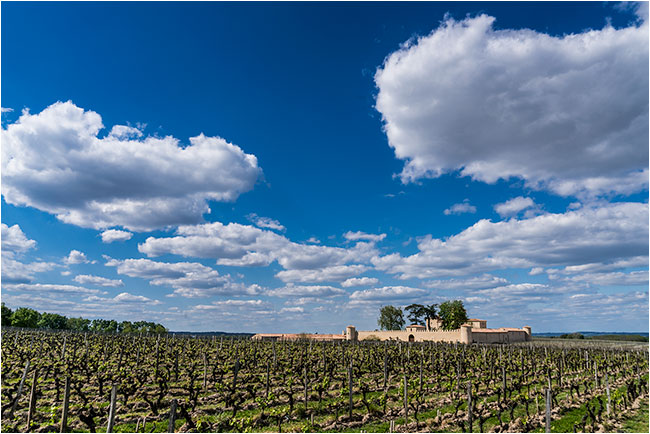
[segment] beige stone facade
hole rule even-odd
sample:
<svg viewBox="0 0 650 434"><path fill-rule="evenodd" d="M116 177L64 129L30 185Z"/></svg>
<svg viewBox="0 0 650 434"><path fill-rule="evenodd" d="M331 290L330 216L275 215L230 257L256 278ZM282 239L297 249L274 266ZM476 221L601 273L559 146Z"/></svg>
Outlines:
<svg viewBox="0 0 650 434"><path fill-rule="evenodd" d="M354 326L348 326L342 334L274 334L270 333L253 335L252 340L295 340L304 339L327 340L346 340L351 341L378 340L382 341L391 340L410 342L422 342L426 341L445 342L456 342L468 344L473 343L506 343L523 342L531 340L531 328L527 326L521 329L509 328L487 329L485 320L471 319L458 330L442 330L440 320L428 320L426 326L416 325L408 325L405 330L385 331L357 331Z"/></svg>
<svg viewBox="0 0 650 434"><path fill-rule="evenodd" d="M453 330L442 330L440 319L427 320L427 326L413 325L407 326L405 330L387 331L358 331L352 326L348 326L346 330L346 340L397 340L409 342L421 342L426 341L472 343L504 343L523 342L531 340L531 328L527 326L521 329L509 328L488 329L486 320L471 319L459 329Z"/></svg>

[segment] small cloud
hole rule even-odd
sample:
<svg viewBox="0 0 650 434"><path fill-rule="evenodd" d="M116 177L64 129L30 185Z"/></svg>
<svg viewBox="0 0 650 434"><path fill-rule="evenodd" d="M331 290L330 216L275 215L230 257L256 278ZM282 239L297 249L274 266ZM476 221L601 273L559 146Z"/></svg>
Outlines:
<svg viewBox="0 0 650 434"><path fill-rule="evenodd" d="M330 286L308 285L295 286L289 283L287 286L268 291L267 295L281 297L293 297L300 298L309 297L313 298L332 297L344 295L345 291L335 287Z"/></svg>
<svg viewBox="0 0 650 434"><path fill-rule="evenodd" d="M58 293L88 294L105 294L105 292L103 291L70 285L48 284L24 284L11 284L2 286L4 291L6 289L16 291L33 291L42 294L47 292Z"/></svg>
<svg viewBox="0 0 650 434"><path fill-rule="evenodd" d="M503 203L497 204L494 207L495 211L502 217L511 216L515 215L524 210L535 207L535 202L531 198L527 197L520 196L509 200Z"/></svg>
<svg viewBox="0 0 650 434"><path fill-rule="evenodd" d="M386 233L378 234L370 234L359 231L355 232L349 231L343 235L346 240L351 241L357 241L362 240L374 242L378 242L383 240L386 236Z"/></svg>
<svg viewBox="0 0 650 434"><path fill-rule="evenodd" d="M114 297L112 301L127 303L143 303L156 304L160 304L160 301L151 299L143 296L134 295L126 292L123 292Z"/></svg>
<svg viewBox="0 0 650 434"><path fill-rule="evenodd" d="M370 286L378 284L380 281L376 278L364 277L359 278L350 278L342 282L341 286L345 287L364 286Z"/></svg>
<svg viewBox="0 0 650 434"><path fill-rule="evenodd" d="M114 125L110 132L109 136L124 140L125 139L142 137L143 133L137 128L129 126L121 125Z"/></svg>
<svg viewBox="0 0 650 434"><path fill-rule="evenodd" d="M118 230L110 229L112 230L107 230L101 233L102 243L111 243L115 241L126 241L132 238L133 233L126 231Z"/></svg>
<svg viewBox="0 0 650 434"><path fill-rule="evenodd" d="M267 217L261 217L254 213L250 213L252 214L247 215L247 219L257 226L263 228L275 230L283 232L287 229L278 221Z"/></svg>
<svg viewBox="0 0 650 434"><path fill-rule="evenodd" d="M443 211L444 215L457 215L467 213L472 213L470 214L476 213L477 210L476 207L470 204L468 199L464 199L463 203L458 203L453 205L449 208Z"/></svg>
<svg viewBox="0 0 650 434"><path fill-rule="evenodd" d="M313 236L306 240L307 243L317 244L319 244L322 242L317 238Z"/></svg>
<svg viewBox="0 0 650 434"><path fill-rule="evenodd" d="M280 310L279 313L302 313L304 312L304 308L300 307L285 307Z"/></svg>
<svg viewBox="0 0 650 434"><path fill-rule="evenodd" d="M530 276L538 275L544 273L544 269L541 267L533 267L529 273Z"/></svg>
<svg viewBox="0 0 650 434"><path fill-rule="evenodd" d="M9 108L1 107L1 113L7 113L15 111L11 108Z"/></svg>
<svg viewBox="0 0 650 434"><path fill-rule="evenodd" d="M69 254L65 259L64 257L64 262L69 265L85 263L88 263L89 261L84 253L80 251L76 250L71 250Z"/></svg>

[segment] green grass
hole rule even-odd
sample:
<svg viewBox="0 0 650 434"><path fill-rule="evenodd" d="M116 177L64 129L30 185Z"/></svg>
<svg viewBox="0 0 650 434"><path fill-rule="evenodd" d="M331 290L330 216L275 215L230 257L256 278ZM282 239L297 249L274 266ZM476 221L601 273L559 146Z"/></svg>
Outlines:
<svg viewBox="0 0 650 434"><path fill-rule="evenodd" d="M649 419L650 416L649 411L649 403L647 398L641 401L641 407L639 408L639 412L624 422L622 432L626 432L641 433L650 432Z"/></svg>

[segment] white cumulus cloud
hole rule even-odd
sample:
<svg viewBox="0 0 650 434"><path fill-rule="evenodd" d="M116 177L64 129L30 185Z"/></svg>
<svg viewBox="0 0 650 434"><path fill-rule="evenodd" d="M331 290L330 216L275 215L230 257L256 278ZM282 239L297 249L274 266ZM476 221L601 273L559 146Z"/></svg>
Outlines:
<svg viewBox="0 0 650 434"><path fill-rule="evenodd" d="M86 256L85 253L77 250L73 249L65 259L64 257L64 262L69 265L88 263L89 261Z"/></svg>
<svg viewBox="0 0 650 434"><path fill-rule="evenodd" d="M507 279L491 275L486 273L482 275L459 279L438 280L425 282L425 286L431 288L447 290L474 290L492 288L503 285L508 283Z"/></svg>
<svg viewBox="0 0 650 434"><path fill-rule="evenodd" d="M220 275L218 271L199 263L193 262L179 262L173 263L159 262L146 259L127 259L123 260L107 258L106 266L116 267L118 273L125 275L149 280L152 285L161 286L168 286L174 288L173 295L185 297L204 297L216 295L249 294L255 294L260 291L257 285L246 286L240 283L234 282L230 275Z"/></svg>
<svg viewBox="0 0 650 434"><path fill-rule="evenodd" d="M495 211L501 216L503 217L515 215L524 210L535 206L535 202L531 198L520 196L509 200L503 203L500 203L494 206Z"/></svg>
<svg viewBox="0 0 650 434"><path fill-rule="evenodd" d="M113 298L112 300L117 302L124 303L144 303L157 305L162 303L157 300L153 300L147 297L138 295L134 295L127 292L122 292Z"/></svg>
<svg viewBox="0 0 650 434"><path fill-rule="evenodd" d="M607 263L635 258L642 256L647 260L648 248L648 205L643 203L615 203L596 207L587 207L561 214L546 214L523 220L512 219L495 223L488 220L481 220L463 231L444 240L428 236L418 239L418 253L405 257L396 253L373 258L372 262L377 269L393 274L398 274L400 278L418 278L459 276L500 269L563 266L576 266L595 263Z"/></svg>
<svg viewBox="0 0 650 434"><path fill-rule="evenodd" d="M375 285L379 283L379 279L375 278L365 277L361 277L359 278L350 278L342 282L340 286L346 287L369 286Z"/></svg>
<svg viewBox="0 0 650 434"><path fill-rule="evenodd" d="M48 271L57 266L57 264L46 262L38 261L27 263L22 262L18 259L28 251L36 247L36 241L28 238L24 233L18 224L11 226L1 223L1 271L2 283L28 283L34 280L34 274Z"/></svg>
<svg viewBox="0 0 650 434"><path fill-rule="evenodd" d="M105 231L101 233L102 243L110 243L118 241L126 241L132 238L133 233L127 231L111 229Z"/></svg>
<svg viewBox="0 0 650 434"><path fill-rule="evenodd" d="M250 221L254 223L257 227L265 229L271 229L283 232L287 229L278 221L267 217L261 217L254 213L250 213L247 217Z"/></svg>
<svg viewBox="0 0 650 434"><path fill-rule="evenodd" d="M280 271L274 276L285 282L319 283L324 282L341 281L348 278L365 272L369 267L362 265L340 265L316 269L296 269Z"/></svg>
<svg viewBox="0 0 650 434"><path fill-rule="evenodd" d="M363 240L373 242L380 242L386 237L386 233L378 234L370 234L359 231L355 232L349 231L343 235L346 240L352 241L356 241Z"/></svg>
<svg viewBox="0 0 650 434"><path fill-rule="evenodd" d="M179 226L174 237L148 237L144 243L138 245L138 250L150 257L158 256L170 253L188 257L215 258L218 265L239 266L266 266L275 261L286 270L313 270L314 274L319 270L329 269L329 272L346 270L346 273L356 269L330 268L335 266L352 265L369 262L371 257L378 254L373 242L358 241L354 246L346 248L310 244L296 243L277 233L252 226L233 223L225 225L219 222L205 224ZM298 280L297 273L287 275ZM310 272L305 271L305 277Z"/></svg>
<svg viewBox="0 0 650 434"><path fill-rule="evenodd" d="M2 266L2 283L28 283L34 281L34 274L49 271L58 265L56 263L37 261L29 263L26 263L13 259L11 255L3 253L1 262Z"/></svg>
<svg viewBox="0 0 650 434"><path fill-rule="evenodd" d="M71 285L51 284L42 284L38 283L34 284L20 283L16 284L3 285L3 289L6 289L14 291L32 291L40 293L49 293L47 292L60 293L85 294L103 294L104 292L99 290Z"/></svg>
<svg viewBox="0 0 650 434"><path fill-rule="evenodd" d="M233 201L241 194L252 189L261 172L255 156L219 137L208 137L201 134L191 138L189 146L180 146L179 140L173 137L140 137L139 130L125 126L114 127L106 138L97 136L104 127L101 116L93 111L86 111L69 101L54 103L38 114L23 113L17 121L2 129L2 193L7 203L18 206L30 206L52 214L65 223L98 229L119 226L135 231L146 231L173 225L201 222L203 214L209 212L206 200Z"/></svg>
<svg viewBox="0 0 650 434"><path fill-rule="evenodd" d="M622 29L610 27L560 36L553 36L531 30L494 30L494 17L481 15L458 21L449 18L428 35L409 42L388 57L374 77L378 90L376 108L382 114L385 130L396 157L406 162L400 177L405 183L456 171L474 179L490 183L513 177L524 179L529 187L549 190L564 196L591 196L612 193L627 194L647 189L648 183L648 21Z"/></svg>
<svg viewBox="0 0 650 434"><path fill-rule="evenodd" d="M476 207L470 204L468 199L465 199L462 203L458 203L453 205L449 208L444 210L443 213L446 215L457 215L467 213L476 213Z"/></svg>
<svg viewBox="0 0 650 434"><path fill-rule="evenodd" d="M88 284L96 286L109 287L120 287L125 285L121 280L110 279L98 276L90 275L77 275L74 279L77 283L84 284Z"/></svg>
<svg viewBox="0 0 650 434"><path fill-rule="evenodd" d="M349 297L352 304L361 303L371 303L396 302L405 301L423 297L428 293L424 289L402 286L386 286L386 287L367 289L353 292Z"/></svg>
<svg viewBox="0 0 650 434"><path fill-rule="evenodd" d="M18 224L15 224L11 227L1 222L1 239L2 237L1 246L3 255L10 252L13 253L21 253L33 248L37 245L35 240L28 239Z"/></svg>
<svg viewBox="0 0 650 434"><path fill-rule="evenodd" d="M268 291L267 295L281 297L310 297L308 298L316 297L321 298L338 296L346 293L342 289L330 286L314 285L295 285L289 284L287 286Z"/></svg>

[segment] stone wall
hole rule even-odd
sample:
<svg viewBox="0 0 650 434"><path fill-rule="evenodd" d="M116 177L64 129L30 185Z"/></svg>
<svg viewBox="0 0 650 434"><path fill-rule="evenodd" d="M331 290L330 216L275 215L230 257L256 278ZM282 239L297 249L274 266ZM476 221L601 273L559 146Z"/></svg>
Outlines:
<svg viewBox="0 0 650 434"><path fill-rule="evenodd" d="M410 337L412 336L414 342L434 341L447 342L461 342L461 334L460 330L444 331L435 331L431 332L423 331L416 332L401 330L394 331L357 331L356 333L359 341L370 338L370 339L377 338L380 340L399 340L408 342Z"/></svg>
<svg viewBox="0 0 650 434"><path fill-rule="evenodd" d="M444 342L456 342L468 344L473 343L504 343L523 342L531 340L531 328L527 326L521 329L511 328L488 329L483 327L485 322L481 320L480 328L472 327L468 324L462 325L460 329L448 331L440 330L429 331L419 328L407 330L385 331L357 331L354 326L348 326L341 335L330 334L323 335L315 334L276 334L272 333L258 334L251 338L255 340L296 340L301 339L358 341L378 339L382 341L389 340L398 340L408 342L423 342L427 341Z"/></svg>
<svg viewBox="0 0 650 434"><path fill-rule="evenodd" d="M503 343L524 342L530 340L528 333L524 330L511 330L477 329L472 329L472 341L476 343Z"/></svg>
<svg viewBox="0 0 650 434"><path fill-rule="evenodd" d="M448 331L439 330L433 331L395 330L397 331L358 331L352 326L348 326L346 330L346 340L360 340L358 341L377 339L382 341L387 340L396 340L418 342L430 341L443 342L456 342L468 344L473 343L509 343L531 341L531 330L528 326L521 329L507 328L494 329L480 328L473 328L466 324L459 329Z"/></svg>

